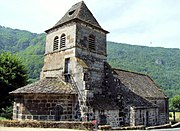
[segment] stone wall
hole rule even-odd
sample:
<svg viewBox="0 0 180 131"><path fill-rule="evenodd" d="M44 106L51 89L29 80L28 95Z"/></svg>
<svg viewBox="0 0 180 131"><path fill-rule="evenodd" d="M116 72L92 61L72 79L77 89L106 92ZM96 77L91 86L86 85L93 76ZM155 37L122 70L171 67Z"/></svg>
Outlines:
<svg viewBox="0 0 180 131"><path fill-rule="evenodd" d="M169 123L169 118L168 103L168 98L160 98L156 97L158 98L146 98L148 99L153 103L157 105L158 107L158 124L161 125Z"/></svg>
<svg viewBox="0 0 180 131"><path fill-rule="evenodd" d="M61 51L71 48L75 46L76 32L76 27L75 23L70 23L72 24L67 24L58 28L55 29L48 33L46 37L46 41L45 54L52 53L53 51L53 47L54 39L56 36L61 37L62 34L64 33L66 36L66 47L59 49L61 48L57 49L60 51L61 49Z"/></svg>
<svg viewBox="0 0 180 131"><path fill-rule="evenodd" d="M46 94L26 94L26 95L16 98L13 109L13 119L16 120L27 120L25 119L34 120L55 120L57 119L57 115L56 108L59 107L57 106L62 107L62 111L58 119L63 121L64 120L70 120L68 121L74 120L78 120L80 119L79 112L79 108L77 102L77 97L73 95L68 95L62 94L64 95ZM18 112L18 116L17 114Z"/></svg>
<svg viewBox="0 0 180 131"><path fill-rule="evenodd" d="M76 34L76 24L74 23L70 23L52 30L49 32L48 33L46 37L46 48L45 52L44 65L41 74L41 79L45 78L46 77L62 77L63 80L63 76L65 67L65 59L68 58L73 58L75 55L75 50ZM58 41L59 46L58 50L53 51L54 38L56 37L57 35L59 38L59 43ZM60 47L60 38L62 34L65 34L66 38L65 39L65 47L61 48ZM70 64L71 71L73 68L74 70L74 65L72 64ZM70 61L72 61L71 59Z"/></svg>
<svg viewBox="0 0 180 131"><path fill-rule="evenodd" d="M96 110L95 113L95 118L98 122L98 124L102 124L100 123L101 119L100 121L100 115L103 115L101 114L105 115L107 123L105 124L107 125L111 125L109 126L114 127L123 126L119 124L121 123L120 122L123 120L121 119L123 118L119 117L119 110L103 110L103 114L100 110Z"/></svg>
<svg viewBox="0 0 180 131"><path fill-rule="evenodd" d="M26 127L31 128L32 128L33 131L33 128L39 128L39 130L45 130L43 129L41 128L56 128L55 131L56 129L57 131L57 127L59 131L62 129L68 129L72 130L72 129L76 130L74 129L81 130L93 130L94 126L95 125L91 122L87 122L73 121L30 121L32 120L25 121L9 120L0 120L0 125L1 125L0 129L4 129L3 131L7 131L7 130L2 127L13 127L24 128L21 130L26 130ZM19 131L17 130L19 129L15 130L15 131Z"/></svg>
<svg viewBox="0 0 180 131"><path fill-rule="evenodd" d="M87 90L92 90L87 92L92 92L101 93L101 89L100 88L104 78L104 62L108 61L107 60L106 51L106 34L103 32L92 28L92 27L85 25L82 23L77 23L76 27L77 31L76 40L76 54L75 56L79 58L85 62L88 68L88 70L87 71L90 79L87 80L85 84L86 85L87 85L89 89ZM95 50L91 50L89 47L89 42L88 40L90 35L93 35L95 38Z"/></svg>
<svg viewBox="0 0 180 131"><path fill-rule="evenodd" d="M95 36L95 50L91 50L91 52L93 52L97 54L101 54L106 56L107 55L106 52L107 54L106 45L106 33L103 32L86 25L85 25L81 23L77 23L76 30L77 28L76 42L76 46L82 48L87 51L90 51L88 44L89 44L88 41L89 36L91 35Z"/></svg>
<svg viewBox="0 0 180 131"><path fill-rule="evenodd" d="M136 119L135 117L136 121L136 125L143 125L147 126L158 125L158 109L156 108L151 108L147 109L140 109L136 110Z"/></svg>
<svg viewBox="0 0 180 131"><path fill-rule="evenodd" d="M58 51L50 54L46 54L44 60L44 66L41 73L41 79L45 78L46 77L62 77L64 73L65 64L65 60L66 58L70 58L70 61L73 61L73 57L75 53L75 49L70 49L65 52L66 51ZM74 69L74 65L72 64L70 64L70 68L71 70Z"/></svg>
<svg viewBox="0 0 180 131"><path fill-rule="evenodd" d="M132 126L144 125L147 126L158 125L158 108L136 108L130 107L129 112L130 113L126 115L126 122L127 124L129 120L129 125Z"/></svg>

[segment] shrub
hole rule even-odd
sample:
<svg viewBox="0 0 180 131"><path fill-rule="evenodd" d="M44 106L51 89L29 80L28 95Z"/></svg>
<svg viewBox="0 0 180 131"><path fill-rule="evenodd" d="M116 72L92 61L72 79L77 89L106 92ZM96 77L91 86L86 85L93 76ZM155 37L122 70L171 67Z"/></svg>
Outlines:
<svg viewBox="0 0 180 131"><path fill-rule="evenodd" d="M13 106L9 106L5 108L2 108L0 115L0 116L8 119L12 119L12 114Z"/></svg>

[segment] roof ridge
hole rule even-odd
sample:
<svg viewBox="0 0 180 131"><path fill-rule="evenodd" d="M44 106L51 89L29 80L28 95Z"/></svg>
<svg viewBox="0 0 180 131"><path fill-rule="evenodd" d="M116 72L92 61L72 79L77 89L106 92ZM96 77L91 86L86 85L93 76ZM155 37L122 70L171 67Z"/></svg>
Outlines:
<svg viewBox="0 0 180 131"><path fill-rule="evenodd" d="M144 73L138 72L133 71L129 70L122 69L112 68L114 70L127 72L137 74L146 76L151 77L149 75Z"/></svg>
<svg viewBox="0 0 180 131"><path fill-rule="evenodd" d="M80 7L83 5L81 4L85 2L83 1L81 1L77 3L74 5L79 4L81 3ZM78 15L78 14L80 10L80 9L79 7L77 12L78 12L76 15L76 19ZM74 6L73 4L72 8Z"/></svg>
<svg viewBox="0 0 180 131"><path fill-rule="evenodd" d="M51 28L45 31L47 33L51 30L56 28L60 26L62 26L68 23L74 22L78 22L76 21L79 20L79 22L83 22L88 25L91 26L92 26L106 33L107 33L109 32L103 29L102 28L90 10L89 10L84 1L81 1L77 3L72 6L71 7L59 21Z"/></svg>

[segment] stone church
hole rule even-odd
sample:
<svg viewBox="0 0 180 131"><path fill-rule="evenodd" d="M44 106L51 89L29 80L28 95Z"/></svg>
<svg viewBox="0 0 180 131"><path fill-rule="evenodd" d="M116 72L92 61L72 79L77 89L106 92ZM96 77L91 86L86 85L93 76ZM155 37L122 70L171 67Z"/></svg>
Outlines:
<svg viewBox="0 0 180 131"><path fill-rule="evenodd" d="M38 120L61 121L88 121L97 120L98 124L108 124L113 127L126 126L132 126L143 125L148 126L164 124L168 123L168 98L163 92L153 81L148 75L141 74L118 69L113 69L107 62L107 55L106 34L110 32L103 29L92 14L83 1L81 1L71 7L63 17L51 28L45 31L47 33L44 60L44 64L39 81L28 85L11 92L14 97L13 119L18 120Z"/></svg>

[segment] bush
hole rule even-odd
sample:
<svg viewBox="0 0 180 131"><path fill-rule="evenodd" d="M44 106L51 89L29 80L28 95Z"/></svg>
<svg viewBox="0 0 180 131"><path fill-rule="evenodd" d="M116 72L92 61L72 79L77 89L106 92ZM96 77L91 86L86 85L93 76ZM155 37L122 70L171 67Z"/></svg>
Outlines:
<svg viewBox="0 0 180 131"><path fill-rule="evenodd" d="M2 108L1 111L0 116L5 118L8 119L12 119L12 115L13 111L12 113L13 109L13 106L8 106L10 107Z"/></svg>
<svg viewBox="0 0 180 131"><path fill-rule="evenodd" d="M0 120L8 120L5 118L0 116Z"/></svg>

